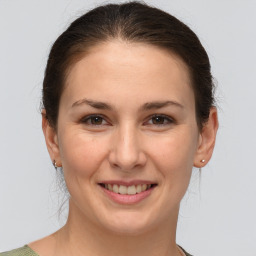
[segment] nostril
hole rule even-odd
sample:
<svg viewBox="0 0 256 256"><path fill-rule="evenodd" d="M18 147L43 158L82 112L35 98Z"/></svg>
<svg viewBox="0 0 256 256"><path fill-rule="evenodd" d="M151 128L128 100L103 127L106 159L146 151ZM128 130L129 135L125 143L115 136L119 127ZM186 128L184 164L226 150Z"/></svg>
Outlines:
<svg viewBox="0 0 256 256"><path fill-rule="evenodd" d="M121 145L118 145L110 152L108 157L109 163L112 168L118 169L121 171L129 172L135 170L135 168L137 168L145 166L146 162L146 157L142 150L137 146L135 142L133 143L129 142L129 143L122 142Z"/></svg>

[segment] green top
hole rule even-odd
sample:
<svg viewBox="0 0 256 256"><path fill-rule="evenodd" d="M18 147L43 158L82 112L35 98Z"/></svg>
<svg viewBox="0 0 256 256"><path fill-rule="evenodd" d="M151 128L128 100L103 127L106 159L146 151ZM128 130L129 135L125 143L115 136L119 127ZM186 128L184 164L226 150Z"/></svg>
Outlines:
<svg viewBox="0 0 256 256"><path fill-rule="evenodd" d="M0 253L0 256L39 256L36 252L31 249L28 245L24 245L26 246L16 249L6 252ZM181 247L180 247L184 252L186 255L187 256L193 256L189 254Z"/></svg>
<svg viewBox="0 0 256 256"><path fill-rule="evenodd" d="M16 249L6 252L0 253L0 256L39 256L36 252L31 249L28 245L26 245L20 248Z"/></svg>

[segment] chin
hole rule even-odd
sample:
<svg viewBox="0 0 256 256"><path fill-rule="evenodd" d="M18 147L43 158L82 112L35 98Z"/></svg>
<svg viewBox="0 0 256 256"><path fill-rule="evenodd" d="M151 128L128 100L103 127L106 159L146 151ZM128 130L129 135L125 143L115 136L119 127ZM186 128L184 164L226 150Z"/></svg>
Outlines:
<svg viewBox="0 0 256 256"><path fill-rule="evenodd" d="M119 235L139 235L147 232L153 228L153 227L158 225L157 224L156 222L154 226L154 221L153 220L149 220L148 216L145 216L145 214L139 214L135 212L127 212L125 213L116 215L104 221L105 223L101 222L101 224L105 226L106 229L112 233L115 233Z"/></svg>
<svg viewBox="0 0 256 256"><path fill-rule="evenodd" d="M149 228L148 226L136 225L132 225L129 223L119 223L119 225L108 225L108 227L107 228L109 232L114 233L118 235L129 236L135 236L140 235L147 232Z"/></svg>

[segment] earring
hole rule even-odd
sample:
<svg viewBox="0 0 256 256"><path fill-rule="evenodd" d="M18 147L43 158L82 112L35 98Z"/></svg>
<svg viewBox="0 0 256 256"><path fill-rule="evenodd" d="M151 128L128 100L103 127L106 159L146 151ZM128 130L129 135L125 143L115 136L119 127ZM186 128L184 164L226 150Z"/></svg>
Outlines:
<svg viewBox="0 0 256 256"><path fill-rule="evenodd" d="M205 163L205 159L201 159L203 160L200 160L200 162Z"/></svg>
<svg viewBox="0 0 256 256"><path fill-rule="evenodd" d="M52 163L54 167L57 171L57 169L58 167L56 161L54 159Z"/></svg>

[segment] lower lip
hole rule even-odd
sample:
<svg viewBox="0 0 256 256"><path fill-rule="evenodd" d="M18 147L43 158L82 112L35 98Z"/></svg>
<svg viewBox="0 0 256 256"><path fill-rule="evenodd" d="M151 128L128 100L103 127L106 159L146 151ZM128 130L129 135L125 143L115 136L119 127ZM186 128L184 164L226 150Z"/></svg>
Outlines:
<svg viewBox="0 0 256 256"><path fill-rule="evenodd" d="M100 186L106 195L115 202L121 204L135 204L140 202L144 199L148 197L152 192L155 187L155 186L145 191L138 193L139 194L129 195L125 194L125 195L112 192L113 191L108 190L101 186Z"/></svg>

